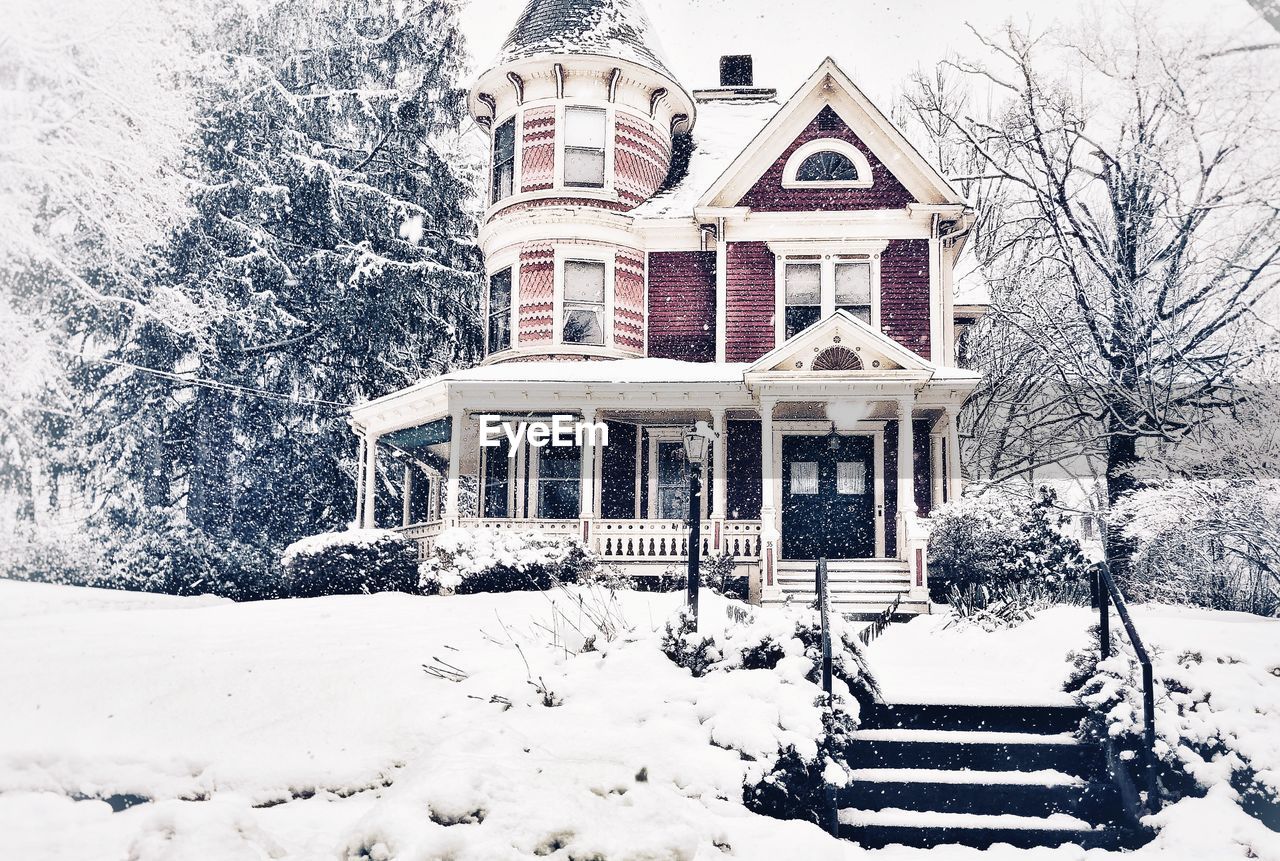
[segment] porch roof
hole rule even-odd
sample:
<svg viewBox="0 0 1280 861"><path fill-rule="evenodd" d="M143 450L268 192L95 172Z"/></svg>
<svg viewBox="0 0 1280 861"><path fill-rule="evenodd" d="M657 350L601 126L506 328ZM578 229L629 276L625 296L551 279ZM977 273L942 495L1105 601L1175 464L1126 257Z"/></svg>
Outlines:
<svg viewBox="0 0 1280 861"><path fill-rule="evenodd" d="M448 413L451 401L462 397L464 408L471 409L471 402L502 408L494 399L527 401L530 394L544 397L567 410L586 401L610 410L630 406L643 409L665 405L673 408L706 407L749 408L758 400L747 387L749 363L695 363L668 359L646 358L596 361L512 361L473 367L440 375L350 409L352 423L380 434L420 425ZM931 367L915 370L888 370L831 375L791 371L750 373L752 389L768 389L771 396L865 396L921 386L935 381L957 389L961 402L979 378L970 371Z"/></svg>

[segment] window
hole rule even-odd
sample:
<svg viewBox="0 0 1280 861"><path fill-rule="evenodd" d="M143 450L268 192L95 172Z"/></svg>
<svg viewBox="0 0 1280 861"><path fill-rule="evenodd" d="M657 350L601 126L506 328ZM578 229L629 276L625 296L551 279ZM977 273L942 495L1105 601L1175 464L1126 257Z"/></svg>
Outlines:
<svg viewBox="0 0 1280 861"><path fill-rule="evenodd" d="M605 184L605 163L606 113L603 109L576 107L568 107L565 112L564 180L566 186L596 188L603 188Z"/></svg>
<svg viewBox="0 0 1280 861"><path fill-rule="evenodd" d="M657 517L663 519L686 519L689 513L689 483L683 441L658 441L657 446L657 494L658 506Z"/></svg>
<svg viewBox="0 0 1280 861"><path fill-rule="evenodd" d="M845 310L869 324L872 320L871 279L871 267L869 262L835 262L834 267L834 303L837 310Z"/></svg>
<svg viewBox="0 0 1280 861"><path fill-rule="evenodd" d="M867 493L866 474L866 465L863 461L843 462L837 462L836 483L837 494L844 495L862 495Z"/></svg>
<svg viewBox="0 0 1280 861"><path fill-rule="evenodd" d="M564 266L564 321L561 340L565 343L596 345L604 345L605 267L604 262L568 260Z"/></svg>
<svg viewBox="0 0 1280 861"><path fill-rule="evenodd" d="M579 448L547 445L536 449L537 455L537 517L547 519L577 519L580 514L580 474L581 456Z"/></svg>
<svg viewBox="0 0 1280 861"><path fill-rule="evenodd" d="M492 274L489 280L487 352L491 354L511 347L511 329L512 270L509 268Z"/></svg>
<svg viewBox="0 0 1280 861"><path fill-rule="evenodd" d="M873 187L874 179L867 155L851 143L838 138L822 138L807 142L794 150L788 158L783 170L782 183L783 188L800 188L808 186L836 189L864 189ZM832 128L841 127L844 123L827 108L819 117L821 126L823 117Z"/></svg>
<svg viewBox="0 0 1280 861"><path fill-rule="evenodd" d="M484 453L484 485L483 500L484 510L482 516L504 518L510 516L509 507L510 480L514 459L510 458L510 441L505 435L500 437L498 447L481 449Z"/></svg>
<svg viewBox="0 0 1280 861"><path fill-rule="evenodd" d="M818 493L819 470L817 462L809 462L795 461L790 463L790 481L789 494L794 495L813 495Z"/></svg>
<svg viewBox="0 0 1280 861"><path fill-rule="evenodd" d="M498 125L493 134L492 202L496 202L514 193L515 158L515 119L511 118Z"/></svg>
<svg viewBox="0 0 1280 861"><path fill-rule="evenodd" d="M796 182L855 182L859 180L858 168L848 156L834 151L827 150L810 155L800 165L796 174Z"/></svg>
<svg viewBox="0 0 1280 861"><path fill-rule="evenodd" d="M817 322L821 317L822 292L821 265L816 262L788 262L785 266L785 311L786 339L790 338Z"/></svg>
<svg viewBox="0 0 1280 861"><path fill-rule="evenodd" d="M878 241L852 241L825 243L806 241L768 242L775 257L775 337L780 344L841 310L876 329L880 324L880 259L885 243Z"/></svg>

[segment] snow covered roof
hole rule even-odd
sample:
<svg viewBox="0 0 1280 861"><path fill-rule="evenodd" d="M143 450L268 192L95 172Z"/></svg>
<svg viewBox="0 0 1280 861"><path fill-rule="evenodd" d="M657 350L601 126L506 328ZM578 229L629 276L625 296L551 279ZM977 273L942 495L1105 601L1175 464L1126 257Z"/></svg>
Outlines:
<svg viewBox="0 0 1280 861"><path fill-rule="evenodd" d="M530 0L500 49L497 64L544 54L591 54L627 60L676 80L663 58L653 33L653 29L638 0Z"/></svg>
<svg viewBox="0 0 1280 861"><path fill-rule="evenodd" d="M661 191L631 212L632 216L654 218L692 216L695 204L729 166L750 141L761 131L782 105L778 100L773 99L760 102L707 102L698 104L698 118L692 134L694 149L691 155L687 173L673 186Z"/></svg>
<svg viewBox="0 0 1280 861"><path fill-rule="evenodd" d="M479 366L454 372L435 378L431 382L450 381L561 382L640 383L741 383L747 363L698 363L656 358L598 361L562 361L508 362Z"/></svg>

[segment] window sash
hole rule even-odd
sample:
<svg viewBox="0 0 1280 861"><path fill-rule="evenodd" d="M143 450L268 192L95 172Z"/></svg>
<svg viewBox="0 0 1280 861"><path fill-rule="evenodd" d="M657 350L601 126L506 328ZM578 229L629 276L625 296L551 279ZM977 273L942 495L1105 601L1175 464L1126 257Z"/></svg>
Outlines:
<svg viewBox="0 0 1280 861"><path fill-rule="evenodd" d="M689 514L689 487L684 450L682 441L657 441L657 517L661 519L684 519Z"/></svg>
<svg viewBox="0 0 1280 861"><path fill-rule="evenodd" d="M602 108L570 107L565 110L564 185L576 187L605 187L605 163L607 114Z"/></svg>
<svg viewBox="0 0 1280 861"><path fill-rule="evenodd" d="M785 288L785 303L790 306L821 306L822 286L821 264L817 263L796 263L788 262L785 266L784 274Z"/></svg>
<svg viewBox="0 0 1280 861"><path fill-rule="evenodd" d="M500 124L494 131L493 145L492 203L514 194L515 130L515 119L511 118Z"/></svg>
<svg viewBox="0 0 1280 861"><path fill-rule="evenodd" d="M489 299L487 353L492 353L509 348L511 331L510 316L512 293L512 272L509 268L495 273L489 278Z"/></svg>
<svg viewBox="0 0 1280 861"><path fill-rule="evenodd" d="M605 263L597 261L567 260L564 265L564 293L562 342L595 345L604 345L606 272Z"/></svg>

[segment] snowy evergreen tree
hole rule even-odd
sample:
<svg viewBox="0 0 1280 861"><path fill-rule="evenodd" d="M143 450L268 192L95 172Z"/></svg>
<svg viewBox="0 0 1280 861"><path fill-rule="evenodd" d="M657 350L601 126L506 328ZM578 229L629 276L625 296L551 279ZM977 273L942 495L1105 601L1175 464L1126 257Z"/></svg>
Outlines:
<svg viewBox="0 0 1280 861"><path fill-rule="evenodd" d="M297 537L341 525L353 512L355 446L341 408L470 361L478 349L478 251L474 244L474 193L460 131L465 110L458 82L463 56L454 0L425 0L407 5L376 0L279 0L259 5L220 7L194 36L200 53L191 79L196 127L186 155L194 215L170 234L141 290L141 308L120 307L106 326L101 315L73 320L74 344L94 343L93 360L74 363L71 387L76 416L59 427L58 445L81 475L95 504L91 523L112 543L107 565L151 565L156 557L191 558L184 545L212 548L190 574L204 588L247 597L271 592L263 583L278 551ZM112 570L111 582L128 583L130 571Z"/></svg>

